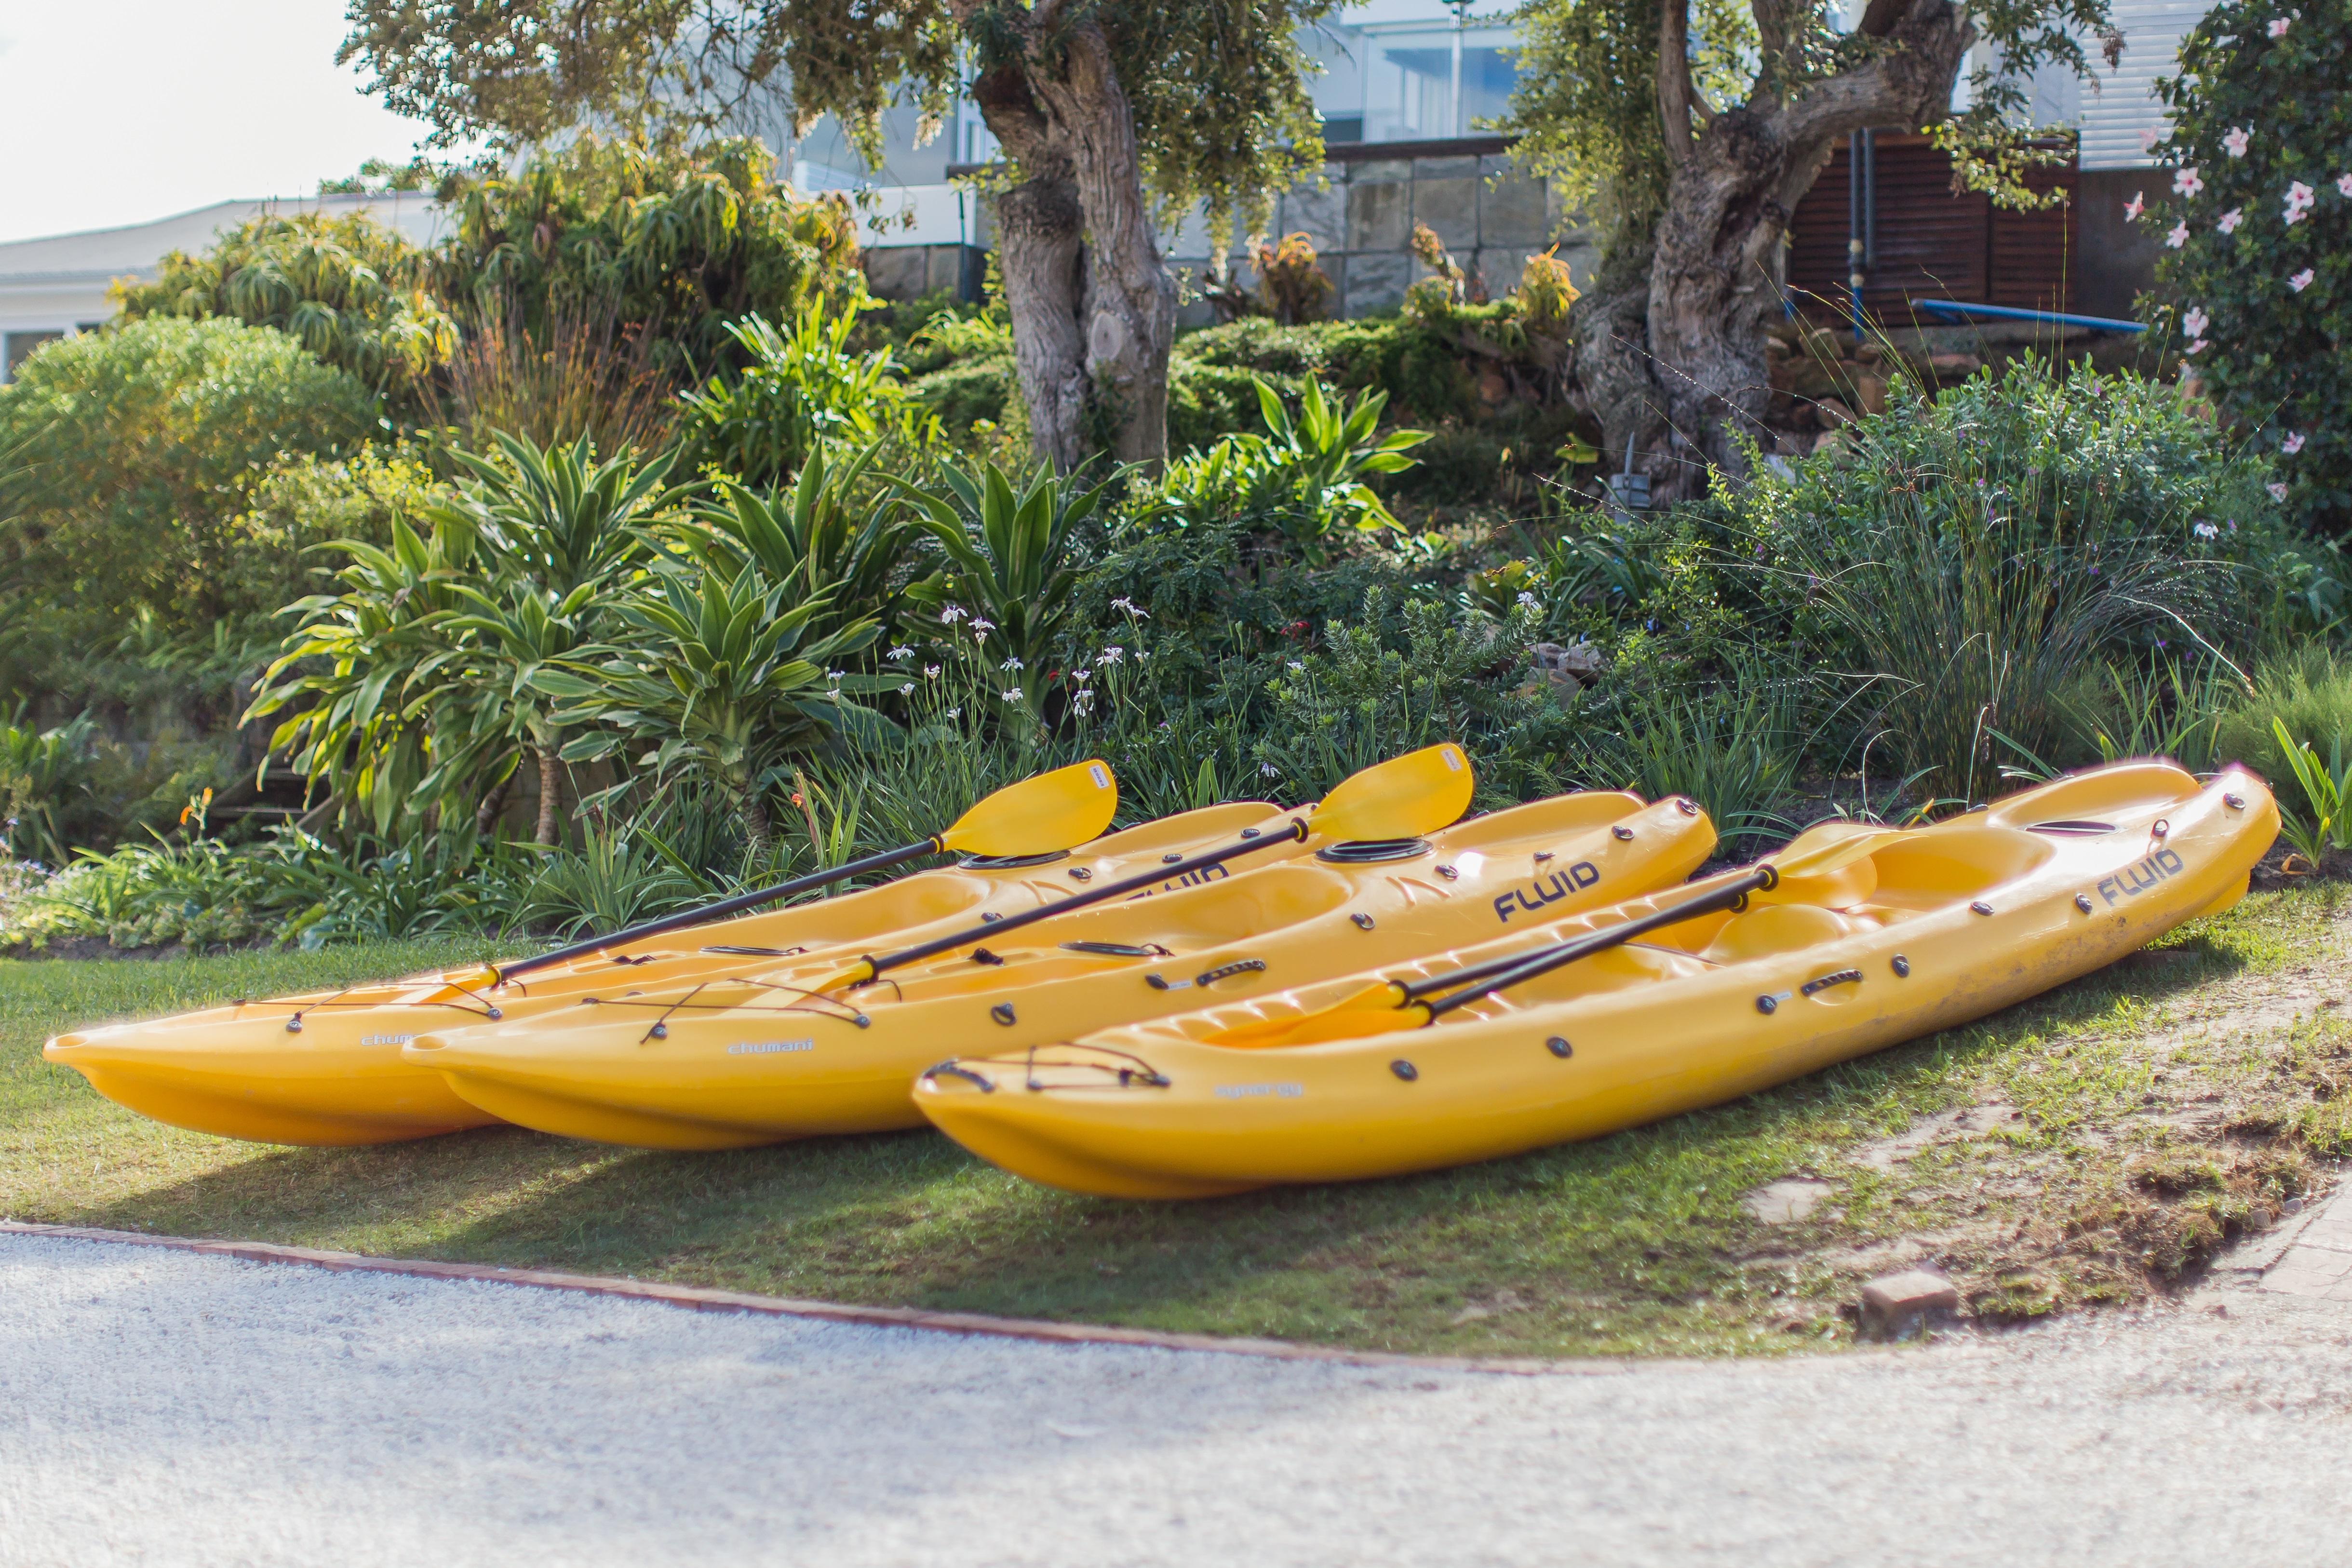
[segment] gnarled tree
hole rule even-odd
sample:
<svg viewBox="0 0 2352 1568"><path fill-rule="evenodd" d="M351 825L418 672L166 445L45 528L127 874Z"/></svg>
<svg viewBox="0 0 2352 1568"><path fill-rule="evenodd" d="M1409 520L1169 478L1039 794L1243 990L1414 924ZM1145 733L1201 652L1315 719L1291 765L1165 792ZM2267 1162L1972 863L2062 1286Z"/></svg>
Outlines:
<svg viewBox="0 0 2352 1568"><path fill-rule="evenodd" d="M2054 130L2022 123L2028 78L2045 65L2090 72L2078 40L2106 26L2105 0L1998 0L1973 9L1950 0L1866 0L1849 29L1814 0L1536 0L1523 15L1530 42L1511 119L1523 161L1560 183L1599 225L1602 263L1574 319L1577 385L1603 426L1612 456L1633 445L1659 497L1692 493L1710 468L1740 475L1746 465L1735 436L1762 428L1767 326L1781 307L1778 256L1796 206L1843 138L1868 128L1925 128L1953 154L1958 178L2011 205L2035 203L2023 180L2029 164L2050 158ZM1970 50L1983 43L1995 60L1972 73L1969 109L1953 112L1954 86Z"/></svg>
<svg viewBox="0 0 2352 1568"><path fill-rule="evenodd" d="M1020 381L1038 450L1065 468L1103 447L1123 459L1153 461L1164 455L1167 362L1178 298L1155 237L1158 224L1206 200L1214 238L1228 238L1237 212L1260 227L1273 193L1322 157L1295 28L1327 13L1332 0L352 0L341 61L364 61L391 106L430 121L443 145L478 137L512 147L594 122L681 141L770 125L781 109L801 131L830 112L877 164L882 111L910 100L936 121L965 82L1009 161L996 205Z"/></svg>

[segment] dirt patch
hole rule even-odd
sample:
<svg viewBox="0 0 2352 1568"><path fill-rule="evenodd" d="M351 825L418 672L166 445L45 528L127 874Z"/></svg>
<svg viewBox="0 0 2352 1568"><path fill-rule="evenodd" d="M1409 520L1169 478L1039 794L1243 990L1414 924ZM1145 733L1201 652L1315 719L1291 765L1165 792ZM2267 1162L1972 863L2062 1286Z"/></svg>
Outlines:
<svg viewBox="0 0 2352 1568"><path fill-rule="evenodd" d="M0 957L30 961L168 960L271 949L276 938L264 934L241 942L215 944L193 947L182 942L136 946L117 946L101 936L79 936L56 938L40 946L25 942L0 947Z"/></svg>

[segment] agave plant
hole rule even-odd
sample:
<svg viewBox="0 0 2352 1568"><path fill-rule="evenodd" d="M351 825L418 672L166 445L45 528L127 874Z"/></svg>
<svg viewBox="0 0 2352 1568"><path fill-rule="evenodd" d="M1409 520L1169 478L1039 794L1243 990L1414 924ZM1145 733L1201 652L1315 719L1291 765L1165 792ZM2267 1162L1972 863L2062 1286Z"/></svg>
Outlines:
<svg viewBox="0 0 2352 1568"><path fill-rule="evenodd" d="M944 591L953 600L940 612L950 631L971 633L1033 713L1037 711L1048 683L1049 659L1056 635L1071 612L1071 596L1079 575L1075 536L1079 525L1096 513L1105 488L1044 470L1019 489L1003 469L992 463L972 473L948 466L940 476L945 493L894 480L925 528L945 550L950 561Z"/></svg>
<svg viewBox="0 0 2352 1568"><path fill-rule="evenodd" d="M437 798L446 781L488 774L492 792L484 796L476 819L477 829L487 833L504 802L504 788L526 755L535 761L540 778L535 841L550 846L559 843L564 727L555 717L556 702L539 683L540 674L579 653L588 643L588 617L601 589L597 581L583 582L561 598L529 580L509 577L489 591L465 582L454 586L468 608L439 622L442 636L469 639L466 655L441 664L440 679L426 699L435 710L437 767L419 789Z"/></svg>
<svg viewBox="0 0 2352 1568"><path fill-rule="evenodd" d="M526 578L561 598L581 586L608 579L643 549L643 528L683 499L688 489L664 483L675 459L667 452L642 464L627 450L599 465L586 439L545 448L503 431L494 436L504 460L458 448L453 455L472 478L457 502L425 510L427 520L461 517L480 534L502 570Z"/></svg>
<svg viewBox="0 0 2352 1568"><path fill-rule="evenodd" d="M918 446L937 434L938 423L906 390L889 350L857 356L846 347L856 317L847 310L829 316L819 300L811 300L799 310L786 329L756 314L729 324L727 329L750 363L739 375L713 377L703 388L682 395L692 414L691 437L702 460L753 486L779 485L826 444L866 444L891 436Z"/></svg>
<svg viewBox="0 0 2352 1568"><path fill-rule="evenodd" d="M911 580L908 564L929 544L925 531L895 502L861 505L858 499L884 447L877 441L845 461L829 459L822 447L812 452L790 490L757 493L731 481L719 482L720 500L698 507L690 522L667 531L702 568L730 580L749 565L773 580L798 580L807 593L833 585L835 613L869 613L887 628L898 622L909 598L936 600L940 584L938 572Z"/></svg>
<svg viewBox="0 0 2352 1568"><path fill-rule="evenodd" d="M431 717L443 668L464 654L444 632L444 623L470 607L460 589L477 571L479 538L472 517L452 510L442 513L425 535L395 517L388 548L352 539L335 542L352 559L336 574L343 592L309 597L288 608L300 618L281 655L267 670L246 721L291 710L274 733L269 747L385 834L442 800L425 792L428 778L445 792L453 781L436 763Z"/></svg>
<svg viewBox="0 0 2352 1568"><path fill-rule="evenodd" d="M591 761L625 754L658 780L684 770L698 771L718 785L742 817L751 860L765 860L772 833L765 798L780 772L830 736L857 695L881 690L890 682L827 667L871 644L880 629L869 615L826 626L836 588L804 592L798 579L777 580L748 562L732 578L667 566L628 593L616 607L623 637L537 672L533 684L564 704L551 716L556 725L596 727L562 747L564 760Z"/></svg>

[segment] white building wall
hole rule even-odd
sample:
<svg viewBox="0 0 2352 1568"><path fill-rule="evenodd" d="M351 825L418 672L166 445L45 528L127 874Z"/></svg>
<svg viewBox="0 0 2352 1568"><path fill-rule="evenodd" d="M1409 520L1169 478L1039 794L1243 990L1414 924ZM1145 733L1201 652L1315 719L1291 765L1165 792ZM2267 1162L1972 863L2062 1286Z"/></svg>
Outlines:
<svg viewBox="0 0 2352 1568"><path fill-rule="evenodd" d="M2161 131L2167 123L2164 111L2151 90L2156 78L2178 74L2177 49L2210 8L2205 0L2113 0L2112 22L2126 37L2120 64L2112 71L2099 59L2095 69L2095 92L2084 83L2081 116L2081 167L2086 171L2147 168L2152 163L2146 148L2145 133Z"/></svg>

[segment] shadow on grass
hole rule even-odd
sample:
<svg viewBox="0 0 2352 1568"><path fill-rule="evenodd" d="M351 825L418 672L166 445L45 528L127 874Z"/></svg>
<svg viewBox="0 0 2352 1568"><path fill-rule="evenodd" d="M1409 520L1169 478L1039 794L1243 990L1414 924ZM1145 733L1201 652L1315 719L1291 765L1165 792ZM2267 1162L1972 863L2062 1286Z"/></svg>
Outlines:
<svg viewBox="0 0 2352 1568"><path fill-rule="evenodd" d="M1461 1306L1505 1292L1526 1305L1514 1339L1555 1348L1605 1312L1624 1324L1681 1322L1730 1283L1760 1239L1739 1195L1827 1150L1864 1142L1967 1094L1984 1067L2036 1037L2095 1021L2126 998L2155 1003L2238 972L2247 960L2234 945L2197 936L2172 945L2160 960L2105 970L1984 1020L1827 1070L1768 1092L1609 1137L1459 1169L1343 1186L1277 1189L1190 1205L1127 1203L1055 1193L1004 1175L929 1132L814 1140L727 1154L677 1155L615 1150L504 1128L365 1150L276 1150L72 1214L86 1224L291 1241L384 1253L613 1272L834 1299L1432 1348L1459 1337Z"/></svg>

